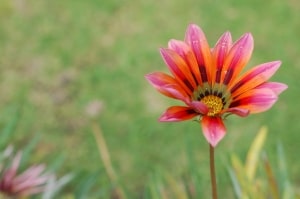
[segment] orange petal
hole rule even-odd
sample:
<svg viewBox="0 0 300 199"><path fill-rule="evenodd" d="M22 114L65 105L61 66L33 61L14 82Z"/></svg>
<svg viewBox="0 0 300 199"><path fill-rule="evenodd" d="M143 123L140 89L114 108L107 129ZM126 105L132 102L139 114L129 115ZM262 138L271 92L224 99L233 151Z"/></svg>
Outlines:
<svg viewBox="0 0 300 199"><path fill-rule="evenodd" d="M254 47L253 38L251 34L249 33L245 33L239 40L235 42L230 50L228 55L225 60L223 69L222 70L221 78L221 82L226 85L228 85L231 81L235 79L237 75L238 75L248 62L252 54L253 48Z"/></svg>
<svg viewBox="0 0 300 199"><path fill-rule="evenodd" d="M225 32L219 39L214 48L213 49L212 53L214 65L214 71L212 71L212 75L213 74L217 74L215 76L213 75L212 78L212 82L220 83L221 75L221 73L224 63L226 57L232 44L232 40L230 32Z"/></svg>
<svg viewBox="0 0 300 199"><path fill-rule="evenodd" d="M178 106L174 106L170 107L163 113L159 119L160 122L173 122L182 121L186 120L191 119L199 114L195 112L192 108L188 107Z"/></svg>
<svg viewBox="0 0 300 199"><path fill-rule="evenodd" d="M195 81L187 64L183 58L181 57L174 51L170 49L160 49L161 54L166 64L169 68L169 69L175 77L176 79L186 91L190 94L192 93L197 86Z"/></svg>
<svg viewBox="0 0 300 199"><path fill-rule="evenodd" d="M202 120L201 121L203 133L207 141L214 147L218 144L220 140L224 137L226 133L226 129L222 120L223 119L219 117L215 117L203 116Z"/></svg>
<svg viewBox="0 0 300 199"><path fill-rule="evenodd" d="M210 48L204 33L203 32L201 28L194 24L190 24L188 27L186 34L185 41L191 48L193 51L196 57L201 76L202 80L203 83L208 82L211 84L212 71L211 70L212 63L211 54Z"/></svg>
<svg viewBox="0 0 300 199"><path fill-rule="evenodd" d="M262 64L259 65L253 68L240 78L237 82L232 85L232 88L228 88L231 90L232 96L233 98L251 89L252 89L265 82L271 77L273 76L276 71L277 71L281 64L281 62L279 61L273 61L275 62L270 62Z"/></svg>
<svg viewBox="0 0 300 199"><path fill-rule="evenodd" d="M195 56L191 48L185 42L173 39L169 41L168 46L171 49L178 53L186 62L195 80L198 85L202 85L202 82L200 73L197 61Z"/></svg>

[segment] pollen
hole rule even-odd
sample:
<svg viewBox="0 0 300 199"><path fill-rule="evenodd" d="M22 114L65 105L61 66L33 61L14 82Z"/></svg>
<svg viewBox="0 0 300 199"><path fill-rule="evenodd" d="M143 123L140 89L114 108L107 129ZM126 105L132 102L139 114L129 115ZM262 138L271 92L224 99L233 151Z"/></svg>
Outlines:
<svg viewBox="0 0 300 199"><path fill-rule="evenodd" d="M201 99L201 103L202 102L208 107L209 111L207 115L210 116L214 116L218 114L223 108L223 103L221 98L217 96L212 95L208 95L204 97Z"/></svg>

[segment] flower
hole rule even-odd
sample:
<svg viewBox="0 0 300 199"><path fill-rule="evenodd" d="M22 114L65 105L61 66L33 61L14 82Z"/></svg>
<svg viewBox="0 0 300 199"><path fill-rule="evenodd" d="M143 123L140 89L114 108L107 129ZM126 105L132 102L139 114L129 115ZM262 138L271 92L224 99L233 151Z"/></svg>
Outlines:
<svg viewBox="0 0 300 199"><path fill-rule="evenodd" d="M30 167L21 174L17 175L17 171L19 167L21 158L21 151L14 157L10 166L5 169L1 171L0 186L0 193L8 196L17 197L25 197L33 195L39 193L43 192L47 183L51 176L51 175L47 174L43 174L45 167L44 165L35 165Z"/></svg>
<svg viewBox="0 0 300 199"><path fill-rule="evenodd" d="M276 82L267 82L281 65L281 61L275 61L261 64L242 74L241 73L249 60L253 51L254 43L251 33L245 33L233 44L230 32L226 32L220 37L215 46L211 49L201 28L194 24L189 24L184 41L175 40L173 39L169 41L168 48L161 48L160 51L162 57L172 74L170 75L160 72L155 72L145 76L148 81L160 92L168 97L183 101L186 106L171 106L163 113L159 120L162 122L171 122L187 120L199 116L203 133L207 141L214 147L216 146L226 133L226 129L223 120L226 115L233 114L243 117L268 110L277 100L279 94L287 88L287 85Z"/></svg>

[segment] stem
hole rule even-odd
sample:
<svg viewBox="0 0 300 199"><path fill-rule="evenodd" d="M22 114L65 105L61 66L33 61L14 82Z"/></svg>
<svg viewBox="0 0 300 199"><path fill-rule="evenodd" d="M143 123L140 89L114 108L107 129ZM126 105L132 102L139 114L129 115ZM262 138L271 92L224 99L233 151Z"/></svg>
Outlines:
<svg viewBox="0 0 300 199"><path fill-rule="evenodd" d="M214 153L214 148L210 143L210 151L209 149L210 157L210 171L211 179L212 193L212 197L213 199L217 199L218 198L217 195L217 190L216 177L215 170Z"/></svg>

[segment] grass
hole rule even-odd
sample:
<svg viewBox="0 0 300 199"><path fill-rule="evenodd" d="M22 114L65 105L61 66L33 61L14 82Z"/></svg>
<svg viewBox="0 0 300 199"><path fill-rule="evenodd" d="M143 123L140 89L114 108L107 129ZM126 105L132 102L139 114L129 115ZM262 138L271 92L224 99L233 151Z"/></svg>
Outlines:
<svg viewBox="0 0 300 199"><path fill-rule="evenodd" d="M292 179L298 185L300 180L297 174L300 168L300 161L297 154L300 125L298 119L300 105L298 101L299 96L300 46L299 37L300 27L299 14L300 3L296 1L245 1L247 2L207 0L197 2L192 0L182 1L119 1L115 0L63 1L4 0L0 4L0 74L1 78L0 87L1 94L0 105L2 112L0 116L0 124L2 128L18 114L20 117L12 138L7 143L21 148L38 135L39 141L32 157L32 162L53 162L59 155L64 159L59 173L73 172L78 173L78 179L67 188L71 191L90 175L98 174L92 189L100 192L104 198L108 198L111 186L98 153L97 145L92 133L92 125L95 120L102 129L111 156L112 162L124 186L137 198L142 195L146 186L153 181L153 176L166 172L175 178L186 175L190 165L186 152L197 165L192 166L201 177L198 188L200 193L209 193L208 180L208 146L204 140L198 124L194 122L187 122L174 124L158 123L157 119L167 106L176 103L158 94L145 81L144 74L154 71L167 71L157 49L165 46L170 38L182 39L188 23L195 22L203 28L211 46L225 30L230 30L235 40L245 32L252 32L255 40L255 50L249 66L278 59L284 62L273 80L287 83L289 88L280 98L277 104L268 112L243 119L231 116L227 122L228 134L216 150L217 171L221 187L230 181L222 166L227 161L229 152L234 151L243 156L250 144L248 140L253 138L260 126L267 125L271 131L266 144L269 150L274 149L278 140L283 142ZM86 109L94 100L103 103L103 109L96 118L92 118L86 113ZM227 185L223 191L230 195ZM21 112L12 111L19 108Z"/></svg>

